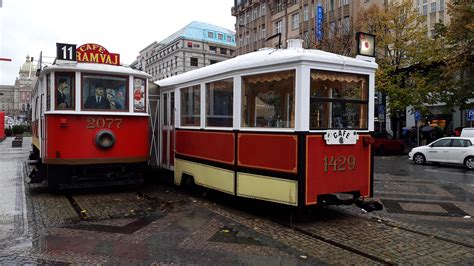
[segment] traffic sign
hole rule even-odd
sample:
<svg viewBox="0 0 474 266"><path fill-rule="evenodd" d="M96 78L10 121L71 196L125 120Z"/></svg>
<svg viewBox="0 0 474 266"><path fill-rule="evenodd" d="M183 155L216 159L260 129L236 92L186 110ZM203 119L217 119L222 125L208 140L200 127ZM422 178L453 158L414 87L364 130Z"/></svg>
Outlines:
<svg viewBox="0 0 474 266"><path fill-rule="evenodd" d="M467 111L467 121L474 121L474 109L470 109L468 110Z"/></svg>
<svg viewBox="0 0 474 266"><path fill-rule="evenodd" d="M419 121L421 116L420 111L416 110L418 111L415 111L414 115L415 117L415 121Z"/></svg>

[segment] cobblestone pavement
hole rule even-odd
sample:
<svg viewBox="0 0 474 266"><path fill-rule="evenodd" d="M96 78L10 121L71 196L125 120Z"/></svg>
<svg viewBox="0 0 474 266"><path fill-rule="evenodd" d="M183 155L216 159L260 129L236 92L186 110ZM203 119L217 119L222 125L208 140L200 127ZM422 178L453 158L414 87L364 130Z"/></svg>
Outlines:
<svg viewBox="0 0 474 266"><path fill-rule="evenodd" d="M1 210L11 213L0 226L1 239L0 254L0 264L225 264L404 264L408 263L431 264L474 264L473 220L465 217L473 215L471 187L461 188L440 182L432 182L415 178L377 173L375 181L376 198L385 203L385 210L367 214L354 206L339 206L321 209L310 209L296 222L288 207L245 199L238 199L217 193L206 191L189 193L168 184L152 183L139 188L127 189L102 189L83 191L72 191L56 195L48 194L44 185L27 185L24 181L28 166L24 161L28 153L26 147L29 140L25 138L23 149L8 149L8 139L0 144L0 179L3 187L15 187L15 193L4 193L2 200L14 205L2 206Z"/></svg>

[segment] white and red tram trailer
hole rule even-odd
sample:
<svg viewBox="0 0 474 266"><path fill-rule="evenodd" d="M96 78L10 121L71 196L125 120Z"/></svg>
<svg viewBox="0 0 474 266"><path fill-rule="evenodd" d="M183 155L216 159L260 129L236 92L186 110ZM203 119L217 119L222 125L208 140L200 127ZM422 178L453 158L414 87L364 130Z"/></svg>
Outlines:
<svg viewBox="0 0 474 266"><path fill-rule="evenodd" d="M38 70L38 77L32 100L32 119L33 151L30 158L38 161L37 170L30 175L32 182L40 182L46 179L51 190L67 187L125 184L141 182L142 178L140 174L147 166L150 148L149 119L147 97L147 84L150 77L147 73L119 65L119 55L110 53L103 47L96 44L84 44L76 49L75 45L58 44L58 56L67 57L68 61L56 59L53 65Z"/></svg>
<svg viewBox="0 0 474 266"><path fill-rule="evenodd" d="M372 61L346 57L318 50L303 49L300 40L289 40L289 49L265 49L247 54L199 69L158 81L160 96L160 120L157 135L159 152L156 157L160 167L174 171L174 184L192 183L236 196L252 198L302 207L310 205L340 203L337 197L341 193L347 194L353 202L371 197L373 193L373 157L371 149L374 126L374 80L377 64Z"/></svg>

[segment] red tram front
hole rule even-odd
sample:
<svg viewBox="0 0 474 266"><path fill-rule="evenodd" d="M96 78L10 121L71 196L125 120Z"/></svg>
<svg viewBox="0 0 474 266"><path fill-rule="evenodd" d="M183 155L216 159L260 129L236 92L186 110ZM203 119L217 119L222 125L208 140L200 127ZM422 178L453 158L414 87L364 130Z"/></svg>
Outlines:
<svg viewBox="0 0 474 266"><path fill-rule="evenodd" d="M55 190L62 187L92 186L103 185L126 184L141 182L140 174L146 166L149 159L149 116L147 112L147 85L149 74L119 65L118 55L109 53L104 47L94 44L87 44L74 49L77 57L56 59L54 64L40 70L32 101L32 116L33 150L31 158L38 160L37 170L32 173L31 182L40 182L46 178L50 189ZM68 52L71 45L58 44L58 51L64 50ZM70 55L64 52L64 56Z"/></svg>
<svg viewBox="0 0 474 266"><path fill-rule="evenodd" d="M371 197L373 193L373 157L371 150L374 119L374 80L377 64L371 61L346 57L316 50L302 49L299 40L293 40L287 49L268 49L247 54L199 69L159 81L161 105L159 166L174 171L174 180L177 185L195 184L233 195L298 206L346 203L341 195L349 195L348 201L352 202Z"/></svg>

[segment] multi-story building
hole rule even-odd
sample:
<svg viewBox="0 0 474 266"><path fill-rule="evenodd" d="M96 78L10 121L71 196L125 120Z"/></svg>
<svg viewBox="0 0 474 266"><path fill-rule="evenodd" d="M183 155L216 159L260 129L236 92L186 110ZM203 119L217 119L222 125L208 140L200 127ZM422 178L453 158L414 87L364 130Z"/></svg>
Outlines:
<svg viewBox="0 0 474 266"><path fill-rule="evenodd" d="M387 0L304 0L235 0L232 10L232 15L236 17L237 54L242 54L258 50L263 47L286 47L286 40L294 38L299 38L304 40L304 46L308 48L315 47L317 42L318 34L324 34L329 38L338 33L349 35L353 36L354 32L352 25L357 19L357 14L361 8L368 8L371 4L383 5ZM321 26L324 32L318 31L317 22L316 17L318 13L318 6L320 6L322 17Z"/></svg>
<svg viewBox="0 0 474 266"><path fill-rule="evenodd" d="M14 85L0 85L0 110L5 112L6 116L17 117L22 117L22 119L28 118L29 113L31 109L31 96L36 80L35 72L37 67L33 63L33 58L28 56L27 55L25 63L21 67L19 71L19 75L16 79Z"/></svg>
<svg viewBox="0 0 474 266"><path fill-rule="evenodd" d="M219 62L235 56L235 33L227 29L206 23L194 21L165 39L159 42L154 42L141 50L139 55L135 61L131 64L132 67L143 70L154 77L150 80L154 81L173 76L195 69Z"/></svg>
<svg viewBox="0 0 474 266"><path fill-rule="evenodd" d="M435 28L435 23L441 23L445 25L449 22L449 16L447 12L446 4L446 0L414 0L414 5L418 10L419 14L426 17L426 25L429 36L432 36Z"/></svg>

